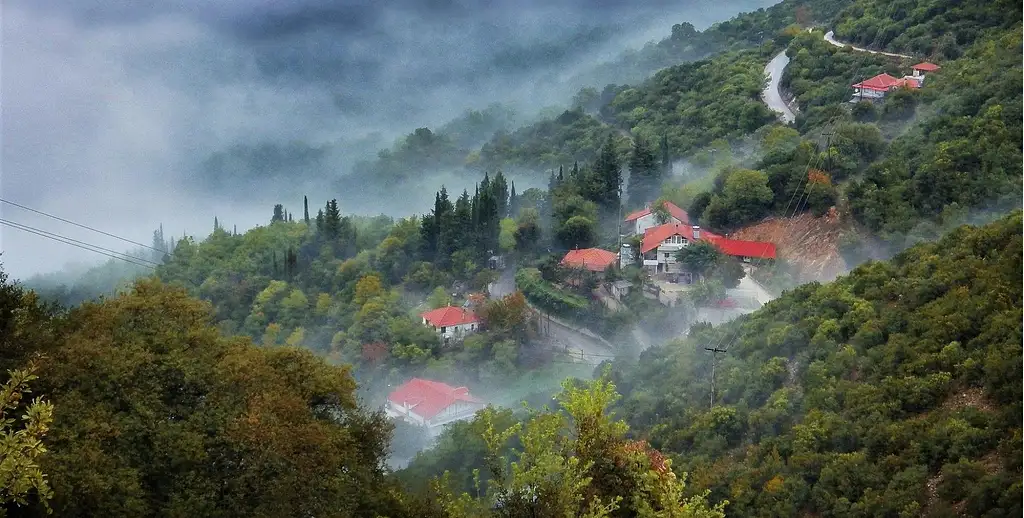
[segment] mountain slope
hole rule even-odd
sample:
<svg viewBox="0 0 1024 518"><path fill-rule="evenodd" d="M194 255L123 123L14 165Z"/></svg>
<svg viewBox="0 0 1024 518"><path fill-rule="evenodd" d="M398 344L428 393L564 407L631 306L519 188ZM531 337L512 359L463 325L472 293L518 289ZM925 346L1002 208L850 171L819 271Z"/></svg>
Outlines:
<svg viewBox="0 0 1024 518"><path fill-rule="evenodd" d="M647 351L635 366L617 364L614 379L625 397L619 408L633 429L657 448L672 453L680 469L691 473L694 486L712 488L712 500L729 499L729 513L736 516L800 515L845 516L950 515L959 510L973 516L1019 516L1021 512L1021 283L1021 212L981 228L961 227L938 242L912 247L889 262L869 262L829 285L809 284L791 291L757 312L721 329L696 326L690 338ZM704 346L729 350L717 359L715 408L709 409L711 358Z"/></svg>

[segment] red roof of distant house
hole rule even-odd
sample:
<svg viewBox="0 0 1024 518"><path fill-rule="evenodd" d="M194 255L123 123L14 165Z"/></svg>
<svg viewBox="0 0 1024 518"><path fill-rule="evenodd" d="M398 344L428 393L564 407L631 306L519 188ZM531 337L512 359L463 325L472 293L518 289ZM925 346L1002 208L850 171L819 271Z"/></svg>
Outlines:
<svg viewBox="0 0 1024 518"><path fill-rule="evenodd" d="M671 202L665 201L663 203L667 211L670 215L684 224L689 224L689 218L687 212ZM636 211L630 214L626 217L625 221L630 222L652 213L654 208L648 206L647 208Z"/></svg>
<svg viewBox="0 0 1024 518"><path fill-rule="evenodd" d="M939 66L929 62L922 62L912 67L913 70L918 70L922 71L929 72L935 71L941 68Z"/></svg>
<svg viewBox="0 0 1024 518"><path fill-rule="evenodd" d="M894 87L901 86L902 80L883 73L861 82L851 86L865 89L886 91Z"/></svg>
<svg viewBox="0 0 1024 518"><path fill-rule="evenodd" d="M473 311L460 307L449 306L422 313L421 315L429 324L435 327L446 327L472 323L480 321Z"/></svg>
<svg viewBox="0 0 1024 518"><path fill-rule="evenodd" d="M714 233L701 229L697 240L710 242L720 249L724 254L732 256L771 259L776 258L776 248L774 244L768 242L746 241L729 239ZM690 225L667 224L647 229L643 238L641 248L641 253L646 253L660 246L665 240L674 235L679 235L690 241L694 241L693 229Z"/></svg>
<svg viewBox="0 0 1024 518"><path fill-rule="evenodd" d="M459 401L474 403L483 403L478 398L472 397L466 387L453 387L444 383L418 378L414 378L389 394L388 400L398 406L408 405L411 411L427 420L432 418L451 405Z"/></svg>
<svg viewBox="0 0 1024 518"><path fill-rule="evenodd" d="M617 255L612 252L597 248L588 248L586 249L580 249L570 250L561 261L561 265L580 268L585 268L592 271L604 271L617 260Z"/></svg>

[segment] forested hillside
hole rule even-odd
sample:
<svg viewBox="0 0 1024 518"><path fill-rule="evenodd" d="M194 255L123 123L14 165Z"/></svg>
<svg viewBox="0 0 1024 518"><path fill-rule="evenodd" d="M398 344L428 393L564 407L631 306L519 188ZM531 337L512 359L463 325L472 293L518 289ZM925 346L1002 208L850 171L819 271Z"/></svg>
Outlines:
<svg viewBox="0 0 1024 518"><path fill-rule="evenodd" d="M613 378L625 397L617 408L637 434L675 459L677 468L690 472L692 486L712 489L711 501L728 499L730 515L751 516L815 514L825 516L949 516L961 511L971 516L1018 516L1021 512L1021 316L1022 220L1020 212L982 228L963 227L935 243L916 246L888 262L867 263L832 284L802 286L754 313L720 329L696 327L691 337L645 352L634 366L616 363ZM704 347L728 350L717 358L712 409L711 355Z"/></svg>

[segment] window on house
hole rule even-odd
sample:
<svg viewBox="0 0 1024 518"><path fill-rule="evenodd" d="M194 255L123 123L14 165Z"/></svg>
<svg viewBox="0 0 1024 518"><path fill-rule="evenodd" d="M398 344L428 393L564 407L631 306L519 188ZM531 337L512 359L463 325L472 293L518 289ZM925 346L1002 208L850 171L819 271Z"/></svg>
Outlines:
<svg viewBox="0 0 1024 518"><path fill-rule="evenodd" d="M446 327L442 326L441 328L441 332L444 333L446 332Z"/></svg>

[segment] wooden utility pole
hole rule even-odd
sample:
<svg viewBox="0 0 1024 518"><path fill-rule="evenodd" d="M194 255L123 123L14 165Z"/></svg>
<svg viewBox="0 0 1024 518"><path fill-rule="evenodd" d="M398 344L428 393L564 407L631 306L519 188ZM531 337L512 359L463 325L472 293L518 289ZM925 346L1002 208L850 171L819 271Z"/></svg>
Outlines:
<svg viewBox="0 0 1024 518"><path fill-rule="evenodd" d="M717 358L717 353L723 353L728 351L722 349L718 349L717 346L711 348L705 347L704 350L712 352L712 362L711 385L711 408L713 409L714 405L715 389L715 377Z"/></svg>

